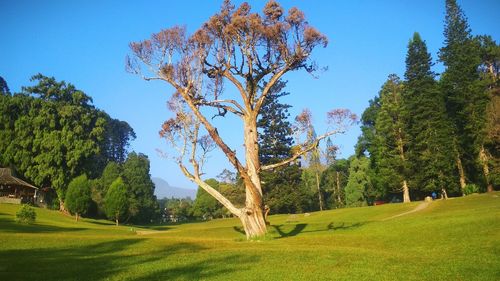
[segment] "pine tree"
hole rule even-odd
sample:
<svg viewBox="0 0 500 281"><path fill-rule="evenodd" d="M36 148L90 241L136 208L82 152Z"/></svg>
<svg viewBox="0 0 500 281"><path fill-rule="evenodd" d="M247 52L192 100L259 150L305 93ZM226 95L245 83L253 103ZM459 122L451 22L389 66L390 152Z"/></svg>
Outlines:
<svg viewBox="0 0 500 281"><path fill-rule="evenodd" d="M377 146L377 155L376 164L378 168L378 176L380 181L392 191L403 192L403 202L410 202L410 196L408 180L409 171L408 166L407 152L408 148L408 138L406 130L407 115L403 109L402 92L403 87L402 83L397 75L391 74L382 88L380 95L380 108L377 115L375 123L375 139Z"/></svg>
<svg viewBox="0 0 500 281"><path fill-rule="evenodd" d="M405 85L403 93L406 114L408 118L406 125L409 138L409 161L412 165L411 169L412 173L411 183L425 193L434 191L446 193L446 191L456 194L459 192L457 182L454 154L455 149L453 134L453 128L446 113L444 97L434 79L436 75L431 71L432 61L431 55L428 53L426 45L418 33L415 33L408 46L408 51L406 59Z"/></svg>
<svg viewBox="0 0 500 281"><path fill-rule="evenodd" d="M482 180L477 176L482 173L479 164L479 155L483 147L485 136L486 114L486 106L488 102L488 97L485 85L480 79L478 70L480 65L480 49L476 40L473 40L467 19L455 0L446 0L446 13L444 34L445 38L444 47L440 49L439 58L447 68L440 79L441 89L445 95L448 115L453 123L456 136L457 150L455 158L456 164L460 177L460 185L463 193L467 180L478 183Z"/></svg>
<svg viewBox="0 0 500 281"><path fill-rule="evenodd" d="M271 88L270 94L266 98L258 122L258 128L262 131L259 135L259 157L262 165L277 163L292 156L292 148L293 142L291 123L287 120L289 116L288 109L290 105L280 103L279 98L289 94L282 91L286 85L286 82L280 81ZM264 197L264 201L273 213L292 213L306 211L308 207L307 194L300 188L301 172L297 164L290 165L267 172L262 172L261 174Z"/></svg>
<svg viewBox="0 0 500 281"><path fill-rule="evenodd" d="M480 152L480 157L481 163L485 177L487 187L487 191L491 192L500 186L500 74L500 45L495 42L492 37L483 35L476 38L480 46L481 62L481 78L485 80L488 86L488 92L490 101L487 107L487 114L486 137L484 147Z"/></svg>
<svg viewBox="0 0 500 281"><path fill-rule="evenodd" d="M353 157L350 163L349 172L349 176L347 184L345 189L346 205L349 207L363 206L367 205L367 196L366 191L371 189L372 187L371 181L369 176L370 162L368 158L364 157Z"/></svg>

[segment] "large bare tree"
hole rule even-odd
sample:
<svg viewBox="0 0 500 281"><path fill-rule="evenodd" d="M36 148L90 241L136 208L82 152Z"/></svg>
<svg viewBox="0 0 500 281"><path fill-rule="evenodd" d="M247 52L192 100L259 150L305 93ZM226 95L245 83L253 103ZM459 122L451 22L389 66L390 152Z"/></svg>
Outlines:
<svg viewBox="0 0 500 281"><path fill-rule="evenodd" d="M347 125L356 119L348 110L335 110L327 113L333 129L313 140L305 142L296 150L291 158L271 165L261 166L259 159L257 120L261 108L273 85L288 72L303 69L310 73L316 71L316 64L309 59L312 52L317 46L327 47L327 38L306 21L303 12L296 8L291 8L287 14L277 2L269 1L265 6L262 14L252 13L249 5L245 2L236 8L226 0L218 13L214 15L198 30L188 37L184 27L169 28L152 35L148 40L131 43L132 56L127 59L127 69L147 80L163 80L174 88L175 92L169 103L169 107L176 115L164 123L160 134L172 143L178 150L176 160L184 175L215 198L242 222L247 238L257 237L266 234L266 229L260 172L289 164L317 146L321 140L333 134L345 131ZM219 147L241 177L245 186L246 200L244 207L237 207L219 192L203 181L202 167L207 155L215 147ZM207 108L212 108L218 117L233 114L243 122L244 163L222 138L209 115ZM297 132L305 128L311 120L309 115L303 113L298 119ZM229 97L223 83L233 84L237 94Z"/></svg>

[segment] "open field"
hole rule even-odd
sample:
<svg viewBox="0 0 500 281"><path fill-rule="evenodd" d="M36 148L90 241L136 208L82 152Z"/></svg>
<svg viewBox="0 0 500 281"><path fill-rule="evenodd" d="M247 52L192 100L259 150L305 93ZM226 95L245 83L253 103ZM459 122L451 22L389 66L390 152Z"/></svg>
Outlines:
<svg viewBox="0 0 500 281"><path fill-rule="evenodd" d="M272 216L269 237L262 241L245 241L238 219L215 220L211 222L141 228L128 226L115 227L111 222L87 219L78 222L55 211L37 209L37 221L35 225L20 225L13 220L19 205L0 204L0 280L500 280L500 192L435 202L421 210L398 217L392 217L416 208L421 202L327 211L295 216L283 215Z"/></svg>

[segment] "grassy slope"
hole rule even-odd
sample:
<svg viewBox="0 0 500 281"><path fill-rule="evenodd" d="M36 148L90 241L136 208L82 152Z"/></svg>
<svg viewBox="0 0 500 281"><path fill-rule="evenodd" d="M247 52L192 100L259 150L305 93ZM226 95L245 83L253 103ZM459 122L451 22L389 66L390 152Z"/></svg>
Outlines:
<svg viewBox="0 0 500 281"><path fill-rule="evenodd" d="M0 203L0 280L210 280L500 280L500 192L444 201L436 201L422 211L388 220L383 219L415 208L419 203L387 205L320 212L292 217L285 215L271 216L269 240L246 242L236 219L229 219L172 226L164 226L135 230L148 232L139 236L130 226L116 227L109 222L86 219L77 223L73 219L52 211L37 209L37 225L25 226L12 221L19 206Z"/></svg>

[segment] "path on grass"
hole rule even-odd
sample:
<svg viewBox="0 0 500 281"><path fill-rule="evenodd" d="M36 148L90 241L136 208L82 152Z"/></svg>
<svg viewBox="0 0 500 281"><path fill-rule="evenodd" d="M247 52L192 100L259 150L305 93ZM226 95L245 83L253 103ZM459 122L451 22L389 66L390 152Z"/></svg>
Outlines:
<svg viewBox="0 0 500 281"><path fill-rule="evenodd" d="M420 211L428 207L430 203L431 202L424 202L420 204L417 207L412 210L402 213L396 215L383 219L383 221L389 220L394 218L406 215Z"/></svg>

